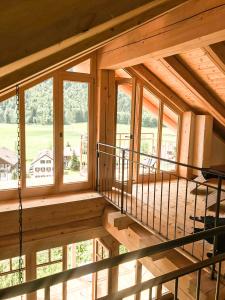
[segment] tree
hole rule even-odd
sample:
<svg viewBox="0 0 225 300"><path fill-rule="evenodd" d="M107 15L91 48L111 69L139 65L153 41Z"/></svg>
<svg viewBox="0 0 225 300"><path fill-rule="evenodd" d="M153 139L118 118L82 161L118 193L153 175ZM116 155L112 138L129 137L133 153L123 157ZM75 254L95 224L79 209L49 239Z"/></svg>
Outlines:
<svg viewBox="0 0 225 300"><path fill-rule="evenodd" d="M74 171L79 171L80 169L80 162L76 154L74 153L73 153L70 160L69 165L70 169Z"/></svg>

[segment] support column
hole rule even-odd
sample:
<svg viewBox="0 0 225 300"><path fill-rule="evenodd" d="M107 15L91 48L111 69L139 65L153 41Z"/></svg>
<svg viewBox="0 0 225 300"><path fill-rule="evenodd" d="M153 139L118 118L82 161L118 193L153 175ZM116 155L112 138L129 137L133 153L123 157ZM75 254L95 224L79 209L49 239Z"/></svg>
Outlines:
<svg viewBox="0 0 225 300"><path fill-rule="evenodd" d="M135 283L138 284L142 282L142 266L141 262L137 260L136 263L136 270L135 279ZM138 292L135 296L135 300L140 300L141 298L141 292Z"/></svg>
<svg viewBox="0 0 225 300"><path fill-rule="evenodd" d="M30 281L36 279L36 252L31 250L29 253L26 253L26 281ZM37 299L36 292L35 292L27 295L27 300L35 300Z"/></svg>

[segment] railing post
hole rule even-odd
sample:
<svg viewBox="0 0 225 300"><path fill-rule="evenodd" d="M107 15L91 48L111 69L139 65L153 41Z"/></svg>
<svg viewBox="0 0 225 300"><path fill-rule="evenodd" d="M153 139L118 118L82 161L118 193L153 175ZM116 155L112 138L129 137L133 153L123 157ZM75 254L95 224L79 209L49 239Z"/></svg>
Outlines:
<svg viewBox="0 0 225 300"><path fill-rule="evenodd" d="M99 193L99 145L97 142L96 147L96 189Z"/></svg>
<svg viewBox="0 0 225 300"><path fill-rule="evenodd" d="M121 212L123 215L124 211L124 177L125 161L125 151L127 150L123 149L122 150L122 179L121 194Z"/></svg>
<svg viewBox="0 0 225 300"><path fill-rule="evenodd" d="M219 223L220 207L221 194L222 182L222 177L219 176L218 179L217 197L216 205L215 222L215 228L218 227ZM218 235L215 235L214 238L213 255L215 256L217 253L217 247L218 239ZM215 271L215 265L213 265L212 268L211 278L214 279Z"/></svg>

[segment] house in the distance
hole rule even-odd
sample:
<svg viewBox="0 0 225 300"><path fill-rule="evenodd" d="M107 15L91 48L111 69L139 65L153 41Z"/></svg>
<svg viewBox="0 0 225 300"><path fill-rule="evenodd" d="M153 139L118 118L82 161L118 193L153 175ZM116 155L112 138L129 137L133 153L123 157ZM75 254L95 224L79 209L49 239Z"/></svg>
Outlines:
<svg viewBox="0 0 225 300"><path fill-rule="evenodd" d="M31 164L29 170L29 175L36 178L53 176L54 166L53 158L53 154L52 151L47 149L40 152L38 156Z"/></svg>
<svg viewBox="0 0 225 300"><path fill-rule="evenodd" d="M0 180L7 180L12 179L13 171L14 170L16 170L18 160L17 157L16 153L9 149L5 147L1 147L0 150Z"/></svg>

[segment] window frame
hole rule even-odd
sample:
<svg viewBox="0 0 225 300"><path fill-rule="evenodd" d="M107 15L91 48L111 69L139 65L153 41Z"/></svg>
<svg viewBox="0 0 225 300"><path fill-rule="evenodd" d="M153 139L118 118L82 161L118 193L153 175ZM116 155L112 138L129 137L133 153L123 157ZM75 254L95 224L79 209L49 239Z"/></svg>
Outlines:
<svg viewBox="0 0 225 300"><path fill-rule="evenodd" d="M19 112L20 110L20 122L19 126L20 130L21 160L21 181L22 197L24 198L37 196L38 197L70 191L79 191L93 188L95 183L94 180L94 163L93 161L95 153L94 143L96 139L94 116L97 112L94 105L95 84L96 74L96 59L95 55L89 55L82 58L73 60L58 69L41 76L30 81L25 84L21 84L19 91L20 95ZM53 180L53 184L47 185L42 185L31 187L26 186L26 141L25 128L25 91L30 88L50 78L53 78L53 155L54 161ZM68 80L83 82L88 82L89 86L89 98L88 102L89 108L89 116L88 123L89 135L88 182L63 183L63 168L61 163L63 155L63 145L60 136L60 132L62 132L62 119L59 110L63 105L62 90L63 80ZM70 67L80 63L90 58L90 74L71 72L67 71ZM16 199L18 196L17 188L1 189L0 192L1 200L5 200ZM0 98L0 103L15 95L15 89L1 95Z"/></svg>

